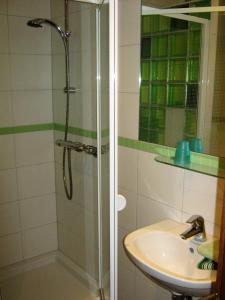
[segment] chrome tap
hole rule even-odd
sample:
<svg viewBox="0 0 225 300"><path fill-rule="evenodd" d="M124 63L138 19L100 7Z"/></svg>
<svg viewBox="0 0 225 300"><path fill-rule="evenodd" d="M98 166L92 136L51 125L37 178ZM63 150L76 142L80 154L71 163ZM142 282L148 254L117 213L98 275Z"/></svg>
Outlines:
<svg viewBox="0 0 225 300"><path fill-rule="evenodd" d="M195 239L197 241L202 242L206 241L206 234L205 230L204 219L202 216L198 215L194 215L192 216L185 222L191 224L191 227L189 228L181 234L180 235L182 239L187 239L193 236L195 236L194 240Z"/></svg>

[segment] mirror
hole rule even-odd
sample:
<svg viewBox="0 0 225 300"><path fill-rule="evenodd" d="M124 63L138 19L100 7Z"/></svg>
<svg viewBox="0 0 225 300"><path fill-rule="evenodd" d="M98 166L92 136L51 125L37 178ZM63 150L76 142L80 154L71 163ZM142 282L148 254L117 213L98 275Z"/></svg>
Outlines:
<svg viewBox="0 0 225 300"><path fill-rule="evenodd" d="M224 78L225 54L225 34L224 30L225 16L223 12L203 12L184 14L176 12L176 8L192 8L210 6L212 1L188 1L188 4L180 5L181 1L159 1L164 6L169 3L180 4L174 7L174 14L167 14L163 12L159 14L152 14L152 7L157 6L156 1L146 0L142 2L141 31L141 55L140 68L141 72L139 126L139 140L174 147L181 140L192 140L198 138L202 141L204 153L221 157L225 157L225 83Z"/></svg>

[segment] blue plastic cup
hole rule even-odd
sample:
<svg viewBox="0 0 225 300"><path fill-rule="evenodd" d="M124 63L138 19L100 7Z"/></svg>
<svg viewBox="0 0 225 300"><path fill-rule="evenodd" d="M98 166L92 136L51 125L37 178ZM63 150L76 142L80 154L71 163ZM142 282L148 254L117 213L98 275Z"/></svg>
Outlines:
<svg viewBox="0 0 225 300"><path fill-rule="evenodd" d="M190 150L195 152L202 153L203 153L204 149L202 140L199 138L193 138L190 143Z"/></svg>
<svg viewBox="0 0 225 300"><path fill-rule="evenodd" d="M190 162L190 149L189 142L185 140L183 140L177 143L177 145L175 155L175 163L183 165L191 163Z"/></svg>

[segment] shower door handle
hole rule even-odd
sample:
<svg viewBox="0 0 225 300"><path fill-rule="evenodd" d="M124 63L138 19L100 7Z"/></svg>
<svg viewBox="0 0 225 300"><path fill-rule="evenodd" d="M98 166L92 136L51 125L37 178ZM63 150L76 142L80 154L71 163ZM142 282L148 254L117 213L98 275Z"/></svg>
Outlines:
<svg viewBox="0 0 225 300"><path fill-rule="evenodd" d="M119 194L118 194L116 198L117 204L117 211L121 211L124 210L125 206L126 208L127 200L123 195Z"/></svg>

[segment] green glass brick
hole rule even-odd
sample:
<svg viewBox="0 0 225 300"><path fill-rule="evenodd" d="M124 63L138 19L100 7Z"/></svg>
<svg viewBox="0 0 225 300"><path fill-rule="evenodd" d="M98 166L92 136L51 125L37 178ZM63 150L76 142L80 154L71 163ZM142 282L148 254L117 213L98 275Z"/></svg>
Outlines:
<svg viewBox="0 0 225 300"><path fill-rule="evenodd" d="M150 58L151 54L151 38L142 38L141 41L141 57L144 58Z"/></svg>
<svg viewBox="0 0 225 300"><path fill-rule="evenodd" d="M148 105L149 103L149 85L147 84L142 84L141 87L140 92L141 90L140 95L140 99L141 105Z"/></svg>
<svg viewBox="0 0 225 300"><path fill-rule="evenodd" d="M145 35L149 34L150 32L150 22L151 16L142 16L142 34Z"/></svg>
<svg viewBox="0 0 225 300"><path fill-rule="evenodd" d="M185 85L178 85L172 84L174 85L169 85L169 93L168 102L168 106L175 107L184 107L185 103Z"/></svg>
<svg viewBox="0 0 225 300"><path fill-rule="evenodd" d="M154 57L165 57L169 54L167 53L168 49L168 39L167 35L164 35L160 36L156 36L152 37L151 46L151 56Z"/></svg>
<svg viewBox="0 0 225 300"><path fill-rule="evenodd" d="M150 80L149 79L150 67L150 62L148 61L142 61L141 64L141 80L144 81Z"/></svg>
<svg viewBox="0 0 225 300"><path fill-rule="evenodd" d="M186 111L185 116L186 114L185 119L185 134L191 136L189 135L193 136L196 136L197 132L197 112L195 111Z"/></svg>
<svg viewBox="0 0 225 300"><path fill-rule="evenodd" d="M158 31L160 32L164 32L162 31L168 32L170 29L170 22L171 18L163 16L159 16Z"/></svg>
<svg viewBox="0 0 225 300"><path fill-rule="evenodd" d="M141 105L140 110L140 117L139 126L142 128L148 128L149 120L150 113L150 109L146 107L142 107Z"/></svg>
<svg viewBox="0 0 225 300"><path fill-rule="evenodd" d="M159 30L159 16L155 15L157 16L150 16L150 32L153 33L158 32Z"/></svg>
<svg viewBox="0 0 225 300"><path fill-rule="evenodd" d="M186 56L187 52L187 32L183 32L181 33L175 33L171 34L170 39L170 55L173 56Z"/></svg>
<svg viewBox="0 0 225 300"><path fill-rule="evenodd" d="M167 61L160 61L156 60L158 61L152 61L151 68L151 80L156 81L162 81L167 79Z"/></svg>
<svg viewBox="0 0 225 300"><path fill-rule="evenodd" d="M195 59L190 59L188 62L188 81L193 81L197 82L199 78L199 67L200 69L199 63L199 59L197 58L193 58Z"/></svg>
<svg viewBox="0 0 225 300"><path fill-rule="evenodd" d="M199 55L201 48L201 36L200 31L191 31L189 35L189 55Z"/></svg>
<svg viewBox="0 0 225 300"><path fill-rule="evenodd" d="M201 24L196 22L189 22L189 28L192 29L201 29ZM202 14L191 14L197 17L202 17L200 15Z"/></svg>
<svg viewBox="0 0 225 300"><path fill-rule="evenodd" d="M158 105L165 105L166 103L166 85L154 84L152 84L151 87L151 94L150 101L151 99L151 104Z"/></svg>
<svg viewBox="0 0 225 300"><path fill-rule="evenodd" d="M164 132L162 131L151 131L150 129L149 136L149 142L157 144L164 145L165 143L165 139Z"/></svg>
<svg viewBox="0 0 225 300"><path fill-rule="evenodd" d="M148 129L142 128L140 128L139 131L139 140L148 142L149 140L149 133Z"/></svg>
<svg viewBox="0 0 225 300"><path fill-rule="evenodd" d="M172 81L185 81L186 79L186 60L182 60L176 59L178 60L171 60L169 64L169 80Z"/></svg>
<svg viewBox="0 0 225 300"><path fill-rule="evenodd" d="M151 108L150 118L150 122L149 127L153 129L154 128L162 129L165 128L165 109L157 108Z"/></svg>

